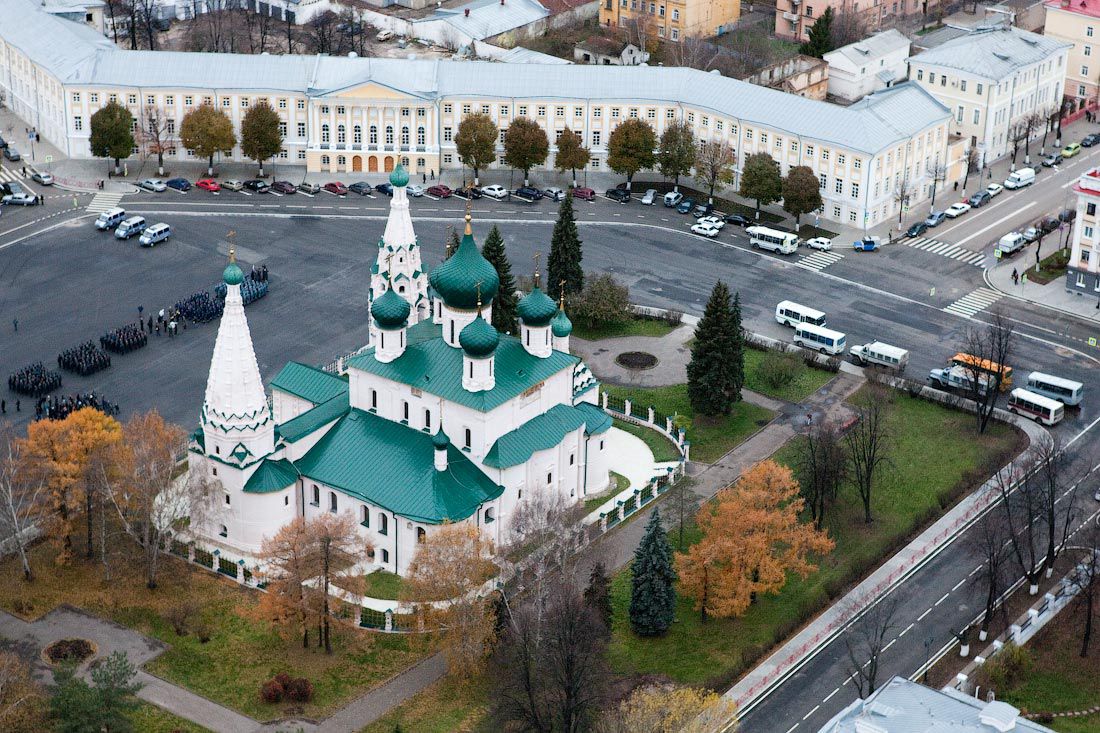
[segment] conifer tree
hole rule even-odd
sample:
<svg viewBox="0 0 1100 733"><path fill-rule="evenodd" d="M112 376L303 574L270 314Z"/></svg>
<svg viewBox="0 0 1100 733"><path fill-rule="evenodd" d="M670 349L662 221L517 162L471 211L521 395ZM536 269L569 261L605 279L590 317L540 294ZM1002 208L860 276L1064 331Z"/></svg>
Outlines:
<svg viewBox="0 0 1100 733"><path fill-rule="evenodd" d="M696 329L691 358L687 368L689 400L695 413L712 416L729 414L733 404L739 397L739 384L743 382L743 375L742 356L735 339L740 330L735 328L728 287L721 280L715 284L702 317Z"/></svg>
<svg viewBox="0 0 1100 733"><path fill-rule="evenodd" d="M676 595L674 585L676 575L673 568L671 548L660 521L659 510L655 508L645 530L645 534L636 550L632 566L632 585L629 612L632 629L640 636L659 636L667 631L675 616Z"/></svg>
<svg viewBox="0 0 1100 733"><path fill-rule="evenodd" d="M808 40L799 48L802 54L819 58L833 49L832 32L834 13L832 7L827 7L811 28L808 35Z"/></svg>
<svg viewBox="0 0 1100 733"><path fill-rule="evenodd" d="M604 623L606 628L610 632L613 612L610 594L610 581L606 573L605 567L602 562L597 562L591 571L588 585L584 592L584 599L587 606L593 610Z"/></svg>
<svg viewBox="0 0 1100 733"><path fill-rule="evenodd" d="M449 259L457 250L460 245L460 239L455 228L452 226L448 227L449 232L447 241L445 247L444 260Z"/></svg>
<svg viewBox="0 0 1100 733"><path fill-rule="evenodd" d="M517 334L516 311L516 283L511 271L511 267L506 255L504 241L496 225L493 225L486 238L481 254L495 267L499 280L498 292L492 303L492 324L499 332Z"/></svg>
<svg viewBox="0 0 1100 733"><path fill-rule="evenodd" d="M737 402L742 400L741 391L744 387L745 377L745 368L744 364L745 354L744 332L742 325L742 315L739 291L734 294L730 323L732 345L730 363L731 370L732 396L733 401Z"/></svg>
<svg viewBox="0 0 1100 733"><path fill-rule="evenodd" d="M548 260L548 275L547 290L555 295L560 284L564 282L565 295L574 296L581 293L584 282L584 273L581 266L582 249L575 221L572 196L566 196L560 204L559 215L552 234L551 248Z"/></svg>

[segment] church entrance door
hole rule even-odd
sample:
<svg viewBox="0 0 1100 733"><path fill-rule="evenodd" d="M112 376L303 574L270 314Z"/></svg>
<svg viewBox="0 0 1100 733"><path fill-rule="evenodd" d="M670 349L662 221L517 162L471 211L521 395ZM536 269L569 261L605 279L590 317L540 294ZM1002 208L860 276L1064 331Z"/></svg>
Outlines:
<svg viewBox="0 0 1100 733"><path fill-rule="evenodd" d="M352 172L362 172L362 157L358 155L352 157Z"/></svg>
<svg viewBox="0 0 1100 733"><path fill-rule="evenodd" d="M378 160L376 156L369 156L368 161L368 172L378 172Z"/></svg>

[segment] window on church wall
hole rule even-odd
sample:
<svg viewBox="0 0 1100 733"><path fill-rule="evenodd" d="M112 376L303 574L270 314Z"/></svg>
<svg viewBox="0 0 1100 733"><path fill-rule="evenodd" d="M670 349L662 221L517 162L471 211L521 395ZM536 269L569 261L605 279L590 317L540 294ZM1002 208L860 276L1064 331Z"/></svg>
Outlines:
<svg viewBox="0 0 1100 733"><path fill-rule="evenodd" d="M484 520L485 524L489 524L495 521L495 510L491 507L485 510L484 515Z"/></svg>
<svg viewBox="0 0 1100 733"><path fill-rule="evenodd" d="M365 527L369 528L369 508L365 505L361 507L361 517L360 524Z"/></svg>
<svg viewBox="0 0 1100 733"><path fill-rule="evenodd" d="M423 527L417 527L416 534L418 544L424 544L426 539L426 533Z"/></svg>
<svg viewBox="0 0 1100 733"><path fill-rule="evenodd" d="M469 378L473 379L474 375L474 365L472 361L470 361L469 366Z"/></svg>
<svg viewBox="0 0 1100 733"><path fill-rule="evenodd" d="M378 529L380 535L388 535L388 516L380 512L378 516ZM384 561L388 562L388 555L387 551L383 550L383 555Z"/></svg>
<svg viewBox="0 0 1100 733"><path fill-rule="evenodd" d="M467 427L464 432L464 448L470 449L472 445L472 431Z"/></svg>
<svg viewBox="0 0 1100 733"><path fill-rule="evenodd" d="M383 549L382 552L382 562L385 563L389 563L389 552L387 549Z"/></svg>
<svg viewBox="0 0 1100 733"><path fill-rule="evenodd" d="M427 430L431 428L431 411L428 409L424 409L424 426Z"/></svg>
<svg viewBox="0 0 1100 733"><path fill-rule="evenodd" d="M320 489L315 483L312 487L312 500L311 504L316 507L320 505Z"/></svg>
<svg viewBox="0 0 1100 733"><path fill-rule="evenodd" d="M231 504L231 498L229 494L225 494L224 497L226 506Z"/></svg>
<svg viewBox="0 0 1100 733"><path fill-rule="evenodd" d="M332 513L337 513L338 507L338 502L336 494L334 492L330 492L329 497L329 511Z"/></svg>
<svg viewBox="0 0 1100 733"><path fill-rule="evenodd" d="M553 484L553 479L552 472L548 472L547 475L546 482L547 480L547 485L550 486Z"/></svg>
<svg viewBox="0 0 1100 733"><path fill-rule="evenodd" d="M219 536L223 537L223 538L228 536L227 526L223 524L221 526L220 524Z"/></svg>
<svg viewBox="0 0 1100 733"><path fill-rule="evenodd" d="M289 506L289 496L284 496L284 506Z"/></svg>
<svg viewBox="0 0 1100 733"><path fill-rule="evenodd" d="M213 476L217 476L217 469L216 467L212 467L212 474Z"/></svg>

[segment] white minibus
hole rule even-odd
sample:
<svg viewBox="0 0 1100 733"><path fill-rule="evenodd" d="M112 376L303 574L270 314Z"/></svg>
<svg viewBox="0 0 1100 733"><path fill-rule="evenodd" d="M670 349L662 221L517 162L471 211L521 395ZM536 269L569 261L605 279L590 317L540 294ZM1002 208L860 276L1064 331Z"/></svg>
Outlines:
<svg viewBox="0 0 1100 733"><path fill-rule="evenodd" d="M778 323L792 327L796 327L799 323L808 323L818 326L826 326L826 321L824 313L815 309L807 307L791 301L782 301L776 307L775 316Z"/></svg>
<svg viewBox="0 0 1100 733"><path fill-rule="evenodd" d="M797 234L775 230L760 226L750 226L746 230L750 237L750 242L752 247L776 252L782 254L793 254L798 250L799 240Z"/></svg>
<svg viewBox="0 0 1100 733"><path fill-rule="evenodd" d="M802 323L796 326L793 342L797 345L833 355L844 352L846 339L843 333L808 323Z"/></svg>
<svg viewBox="0 0 1100 733"><path fill-rule="evenodd" d="M1061 402L1021 388L1016 388L1011 391L1008 403L1008 410L1031 418L1048 426L1052 426L1061 421L1064 415L1064 407Z"/></svg>
<svg viewBox="0 0 1100 733"><path fill-rule="evenodd" d="M1082 383L1037 372L1031 372L1027 379L1027 390L1050 398L1059 401L1068 406L1076 406L1080 404L1082 397L1083 387Z"/></svg>

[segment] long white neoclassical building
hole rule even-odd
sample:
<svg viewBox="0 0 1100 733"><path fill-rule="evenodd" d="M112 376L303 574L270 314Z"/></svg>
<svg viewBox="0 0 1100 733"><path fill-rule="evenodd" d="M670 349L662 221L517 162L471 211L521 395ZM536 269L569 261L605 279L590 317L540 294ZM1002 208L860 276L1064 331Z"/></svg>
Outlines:
<svg viewBox="0 0 1100 733"><path fill-rule="evenodd" d="M537 286L518 303L519 335L498 334L489 321L500 278L475 244L469 214L459 249L426 276L405 193L409 175L399 164L389 177L395 190L384 234L379 241L370 294L371 345L349 361L345 378L292 361L272 381L270 403L260 376L240 294L241 268L232 260L223 273L228 292L212 358L199 429L191 435L189 468L218 488L207 513L190 531L203 548L252 565L264 540L294 518L330 513L352 513L368 548L362 564L366 570L406 571L420 542L441 523L471 522L498 546L510 537L513 516L527 502L544 510L571 506L605 490L609 484L607 435L612 418L596 405L600 386L580 359L568 352L572 326L563 308Z"/></svg>
<svg viewBox="0 0 1100 733"><path fill-rule="evenodd" d="M5 22L0 23L0 87L14 111L70 157L89 157L89 121L94 111L113 100L127 106L139 122L149 107L159 108L174 130L187 112L206 101L225 111L237 128L251 104L266 98L283 119L284 147L279 159L335 174L388 172L400 161L413 174L459 168L454 136L465 114L490 114L502 132L519 116L538 121L553 142L565 127L579 133L591 151L590 170L607 171L607 145L612 131L623 120L640 117L660 132L672 121L687 121L701 140L725 140L737 154L735 185L745 156L766 151L779 161L784 175L791 166L808 165L818 175L824 202L821 218L850 225L878 225L929 196L928 163L948 161L948 182L957 177L951 167L963 159L965 145L948 133L953 113L916 84L903 83L843 108L689 68L510 64L485 62L288 55L272 56L136 51L122 50L91 28L45 12L32 0L4 0ZM170 151L169 158L195 159L182 147ZM229 157L243 160L239 147Z"/></svg>

